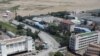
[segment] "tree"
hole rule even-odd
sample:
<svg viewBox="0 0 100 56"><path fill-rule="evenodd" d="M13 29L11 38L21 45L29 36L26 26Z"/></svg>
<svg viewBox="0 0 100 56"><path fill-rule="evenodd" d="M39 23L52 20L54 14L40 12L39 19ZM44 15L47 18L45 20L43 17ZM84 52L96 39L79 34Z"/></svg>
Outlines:
<svg viewBox="0 0 100 56"><path fill-rule="evenodd" d="M21 24L17 26L17 31L18 29L17 33L18 35L22 35L26 34L26 33L23 28L24 26L25 25Z"/></svg>
<svg viewBox="0 0 100 56"><path fill-rule="evenodd" d="M23 35L24 31L23 33L23 30L18 30L17 33L19 35Z"/></svg>
<svg viewBox="0 0 100 56"><path fill-rule="evenodd" d="M21 16L19 15L15 17L15 20L19 21L20 22L21 22L25 19Z"/></svg>
<svg viewBox="0 0 100 56"><path fill-rule="evenodd" d="M0 23L0 29L2 29L2 25Z"/></svg>
<svg viewBox="0 0 100 56"><path fill-rule="evenodd" d="M6 33L7 32L7 28L5 28L2 30Z"/></svg>
<svg viewBox="0 0 100 56"><path fill-rule="evenodd" d="M30 28L27 28L26 31L26 35L28 36L32 36L33 33L32 32Z"/></svg>
<svg viewBox="0 0 100 56"><path fill-rule="evenodd" d="M62 18L66 18L65 15L69 15L71 14L67 11L59 11L61 12L56 12L48 13L48 14L53 16Z"/></svg>
<svg viewBox="0 0 100 56"><path fill-rule="evenodd" d="M58 34L59 28L58 26L54 25L50 25L48 28L48 30L50 33L55 35Z"/></svg>
<svg viewBox="0 0 100 56"><path fill-rule="evenodd" d="M23 29L24 25L23 24L19 24L17 27L18 31L19 30Z"/></svg>
<svg viewBox="0 0 100 56"><path fill-rule="evenodd" d="M38 45L40 46L36 47L36 50L41 50L45 47L42 45Z"/></svg>
<svg viewBox="0 0 100 56"><path fill-rule="evenodd" d="M27 28L26 31L26 35L29 36L30 36L34 39L38 38L38 32L33 33L31 29L29 28Z"/></svg>
<svg viewBox="0 0 100 56"><path fill-rule="evenodd" d="M56 56L64 56L61 52L57 52L53 55Z"/></svg>
<svg viewBox="0 0 100 56"><path fill-rule="evenodd" d="M32 38L34 39L39 38L38 33L40 33L36 31L36 32L32 34Z"/></svg>

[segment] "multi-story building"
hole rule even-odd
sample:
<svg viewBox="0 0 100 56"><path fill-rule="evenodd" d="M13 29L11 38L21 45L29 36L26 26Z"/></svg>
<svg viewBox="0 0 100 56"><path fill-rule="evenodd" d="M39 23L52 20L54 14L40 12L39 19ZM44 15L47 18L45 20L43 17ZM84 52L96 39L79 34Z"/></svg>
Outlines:
<svg viewBox="0 0 100 56"><path fill-rule="evenodd" d="M63 30L64 29L65 32L66 30L72 32L74 31L75 25L71 20L63 20L60 22L60 26Z"/></svg>
<svg viewBox="0 0 100 56"><path fill-rule="evenodd" d="M85 56L100 56L100 44L96 44L92 43L94 44L89 44L89 45L84 55Z"/></svg>
<svg viewBox="0 0 100 56"><path fill-rule="evenodd" d="M100 43L100 32L94 31L96 32L90 32L82 33L74 35L74 34L70 37L69 46L69 48L75 52L75 53L79 53L80 51L81 49L81 51L86 48L87 48L90 43Z"/></svg>
<svg viewBox="0 0 100 56"><path fill-rule="evenodd" d="M27 51L35 51L34 43L31 37L25 36L19 36L17 37L5 39L0 40L0 56L5 56L10 55L16 53ZM1 36L0 35L0 37L1 37ZM2 36L2 38L3 38L3 37Z"/></svg>

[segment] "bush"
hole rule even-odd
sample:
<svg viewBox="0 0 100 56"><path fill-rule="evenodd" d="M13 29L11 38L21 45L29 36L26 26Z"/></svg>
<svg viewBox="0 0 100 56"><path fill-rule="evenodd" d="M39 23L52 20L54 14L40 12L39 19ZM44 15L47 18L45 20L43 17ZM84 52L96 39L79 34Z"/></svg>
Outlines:
<svg viewBox="0 0 100 56"><path fill-rule="evenodd" d="M64 56L61 52L57 52L53 55L56 56Z"/></svg>
<svg viewBox="0 0 100 56"><path fill-rule="evenodd" d="M23 29L24 25L22 24L21 24L17 26L18 31L19 30Z"/></svg>
<svg viewBox="0 0 100 56"><path fill-rule="evenodd" d="M26 34L27 36L31 36L33 38L31 39L36 39L39 38L38 33L38 32L33 33L31 29L29 28L27 29L26 30Z"/></svg>
<svg viewBox="0 0 100 56"><path fill-rule="evenodd" d="M20 22L23 22L24 20L25 19L21 16L19 15L15 17L15 21L16 20Z"/></svg>
<svg viewBox="0 0 100 56"><path fill-rule="evenodd" d="M54 12L47 14L49 15L62 18L66 18L68 17L66 16L71 14L67 11L62 11L58 12Z"/></svg>

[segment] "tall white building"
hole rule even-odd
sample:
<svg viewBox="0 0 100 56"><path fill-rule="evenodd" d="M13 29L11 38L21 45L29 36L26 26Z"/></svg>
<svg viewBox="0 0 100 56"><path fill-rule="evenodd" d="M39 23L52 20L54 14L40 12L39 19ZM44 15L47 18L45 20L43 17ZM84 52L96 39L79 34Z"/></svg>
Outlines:
<svg viewBox="0 0 100 56"><path fill-rule="evenodd" d="M22 36L18 37L12 38L1 40L0 41L0 56L5 56L16 53L26 51L35 51L34 43L31 37L25 36Z"/></svg>
<svg viewBox="0 0 100 56"><path fill-rule="evenodd" d="M80 51L81 50L87 48L90 43L100 43L100 32L95 32L97 31L93 32L88 32L79 34L73 35L70 37L69 48L75 52L75 53L79 53Z"/></svg>

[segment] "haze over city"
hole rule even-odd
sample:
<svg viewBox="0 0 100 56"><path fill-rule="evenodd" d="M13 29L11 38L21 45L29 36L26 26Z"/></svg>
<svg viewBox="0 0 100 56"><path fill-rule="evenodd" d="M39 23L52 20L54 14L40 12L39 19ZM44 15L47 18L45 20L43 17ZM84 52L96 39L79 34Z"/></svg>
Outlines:
<svg viewBox="0 0 100 56"><path fill-rule="evenodd" d="M100 0L0 0L0 56L100 56Z"/></svg>
<svg viewBox="0 0 100 56"><path fill-rule="evenodd" d="M18 11L18 14L22 15L35 14L42 14L50 12L65 11L65 10L70 11L80 11L84 10L99 9L100 8L99 4L100 5L99 1L100 3L100 0L10 0L6 3L0 3L0 10L3 11L1 10L11 9L9 8L13 7L17 5L20 5L20 7Z"/></svg>

